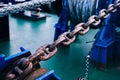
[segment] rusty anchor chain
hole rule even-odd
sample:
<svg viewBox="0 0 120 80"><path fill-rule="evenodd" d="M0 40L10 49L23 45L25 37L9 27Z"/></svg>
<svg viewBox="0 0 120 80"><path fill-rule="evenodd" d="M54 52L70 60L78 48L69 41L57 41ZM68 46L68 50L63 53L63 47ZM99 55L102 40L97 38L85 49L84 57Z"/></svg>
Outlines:
<svg viewBox="0 0 120 80"><path fill-rule="evenodd" d="M87 33L90 29L90 26L97 26L101 23L101 19L107 18L110 14L111 13L115 12L117 9L118 8L120 7L120 0L117 0L115 4L113 4L109 5L107 9L104 9L100 10L99 15L94 15L90 17L86 23L79 23L79 24L75 26L74 30L73 30L70 32L65 32L59 36L57 40L55 40L52 44L48 44L44 45L37 49L35 53L26 58L21 59L18 61L16 66L6 75L6 79L9 80L18 80L22 79L19 77L25 77L28 73L32 71L32 67L33 69L34 65L39 64L40 61L44 61L49 59L53 56L54 56L58 49L58 45L62 44L65 45L69 45L74 42L75 38L76 40L76 35L78 34L83 35ZM83 80L88 80L87 78Z"/></svg>
<svg viewBox="0 0 120 80"><path fill-rule="evenodd" d="M33 72L34 71L34 67L36 67L37 64L38 65L40 61L49 59L51 57L56 53L57 49L56 47L53 51L52 49L52 52L48 50L48 47L51 45L45 45L43 46L42 46L37 50L36 51L34 54L29 56L25 58L20 59L17 63L15 67L6 75L6 79L9 80L24 80L24 79L28 74L29 73ZM38 68L35 68L37 70L41 67L37 67Z"/></svg>

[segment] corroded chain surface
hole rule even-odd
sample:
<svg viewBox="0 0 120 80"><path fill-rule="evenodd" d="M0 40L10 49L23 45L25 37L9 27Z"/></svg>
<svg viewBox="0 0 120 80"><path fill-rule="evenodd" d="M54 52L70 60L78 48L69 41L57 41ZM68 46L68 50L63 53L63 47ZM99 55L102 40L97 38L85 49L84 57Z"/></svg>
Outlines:
<svg viewBox="0 0 120 80"><path fill-rule="evenodd" d="M53 56L54 56L58 49L58 47L60 44L65 45L69 45L74 42L75 38L76 40L76 35L78 34L83 35L87 33L89 30L91 25L92 26L98 26L100 23L102 18L103 19L108 17L110 13L115 12L117 9L118 8L120 7L120 0L117 0L115 4L113 4L109 5L107 9L103 9L100 11L98 16L96 15L91 16L86 23L79 23L79 24L75 26L74 30L70 32L65 32L59 36L57 40L56 40L51 44L47 44L38 48L34 54L22 60L18 61L18 65L22 64L22 68L24 68L23 71L20 69L19 69L20 67L19 66L15 67L16 70L15 71L21 75L21 74L29 72L28 70L31 70L31 67L38 63L40 62L38 61L44 61L49 59ZM14 75L14 77L13 76L9 78L12 78L10 79L17 77ZM9 73L7 76L13 75L13 74ZM88 77L89 76L85 76L87 80ZM89 67L85 68L87 69ZM87 72L86 75L88 74ZM87 71L89 70L87 70L85 70ZM30 69L27 69L28 68Z"/></svg>
<svg viewBox="0 0 120 80"><path fill-rule="evenodd" d="M45 4L48 4L56 0L32 0L32 1L21 3L13 5L8 5L4 6L1 8L0 9L0 17L10 14L17 13L20 11L24 11L23 10L35 8Z"/></svg>

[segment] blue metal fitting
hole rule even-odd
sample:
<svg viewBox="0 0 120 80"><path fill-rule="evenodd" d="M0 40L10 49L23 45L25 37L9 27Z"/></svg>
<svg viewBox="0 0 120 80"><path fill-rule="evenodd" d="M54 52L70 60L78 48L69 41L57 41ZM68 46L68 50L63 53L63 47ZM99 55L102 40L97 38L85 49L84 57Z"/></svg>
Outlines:
<svg viewBox="0 0 120 80"><path fill-rule="evenodd" d="M115 33L116 33L115 26L111 24L106 24L108 25L103 26L99 33L97 35L95 43L94 42L93 47L91 51L91 60L92 60L99 64L99 63L102 64L107 65L108 61L108 58L112 58L113 56L114 45L115 41L115 36L116 38Z"/></svg>
<svg viewBox="0 0 120 80"><path fill-rule="evenodd" d="M7 57L6 58L4 54L1 54L0 57L0 74L9 66L13 63L19 59L23 58L24 57L29 57L27 56L31 55L30 51L27 50L22 47L20 48L21 50L21 52L15 54Z"/></svg>
<svg viewBox="0 0 120 80"><path fill-rule="evenodd" d="M57 76L54 72L54 70L52 70L48 72L36 79L37 80L61 80L60 77Z"/></svg>
<svg viewBox="0 0 120 80"><path fill-rule="evenodd" d="M115 34L117 33L116 29L116 25L117 27L120 23L118 19L119 19L120 15L119 12L120 14L120 9L118 9L118 11L114 13L111 14L108 18L104 20L104 22L100 25L101 27L100 31L97 33L96 40L93 45L92 49L91 50L91 55L90 53L91 57L91 61L92 60L98 64L100 63L101 64L107 65L108 61L109 63L108 59L111 60L116 56L116 52L117 54L120 53L120 41L119 43L120 38L119 34ZM115 4L113 3L117 0L99 0L98 3L98 5L96 13L98 14L99 11L104 8L108 8L106 7L110 4Z"/></svg>

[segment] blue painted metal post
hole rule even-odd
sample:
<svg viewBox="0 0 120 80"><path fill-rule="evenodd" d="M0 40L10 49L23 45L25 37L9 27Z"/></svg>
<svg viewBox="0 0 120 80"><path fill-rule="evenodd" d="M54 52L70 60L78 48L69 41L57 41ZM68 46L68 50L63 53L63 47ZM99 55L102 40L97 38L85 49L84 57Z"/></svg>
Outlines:
<svg viewBox="0 0 120 80"><path fill-rule="evenodd" d="M91 60L93 60L99 67L104 68L105 68L109 61L108 60L109 58L113 59L114 55L113 57L113 52L114 54L115 56L114 49L115 45L114 45L116 38L116 30L115 30L116 28L115 23L112 21L113 17L112 18L113 14L112 14L106 19L105 20L101 26L102 26L102 27L96 37L96 41L95 41L91 50ZM115 0L99 0L97 11L97 14L101 9L106 8L107 8L108 5L112 3L114 3ZM115 20L115 17L114 18Z"/></svg>
<svg viewBox="0 0 120 80"><path fill-rule="evenodd" d="M60 15L58 22L55 26L55 31L54 40L56 40L60 34L65 33L63 32L68 31L68 13L67 4L67 0L62 0L64 1L63 4L63 8Z"/></svg>
<svg viewBox="0 0 120 80"><path fill-rule="evenodd" d="M96 40L92 48L91 53L91 60L95 61L98 66L106 67L106 66L108 62L108 58L112 58L113 56L114 51L113 53L115 39L115 35L116 31L115 30L115 26L112 24L108 24L104 26L103 26L99 33L98 34L96 38Z"/></svg>

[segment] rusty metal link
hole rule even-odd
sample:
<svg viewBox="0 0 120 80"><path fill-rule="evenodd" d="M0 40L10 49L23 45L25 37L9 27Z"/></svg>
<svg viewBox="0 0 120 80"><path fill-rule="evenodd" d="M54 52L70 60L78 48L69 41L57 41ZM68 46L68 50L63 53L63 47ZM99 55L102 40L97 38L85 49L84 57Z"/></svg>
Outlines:
<svg viewBox="0 0 120 80"><path fill-rule="evenodd" d="M66 39L63 35L62 33L58 38L58 39L54 41L52 45L57 46L62 43L62 42L66 40Z"/></svg>
<svg viewBox="0 0 120 80"><path fill-rule="evenodd" d="M58 49L57 48L56 46L51 52L50 47L52 45L46 45L43 47L44 55L42 55L38 58L43 61L50 59L53 55L54 56Z"/></svg>
<svg viewBox="0 0 120 80"><path fill-rule="evenodd" d="M74 35L78 34L76 33L80 33L80 32L83 28L85 23L79 23L81 24L77 24L75 27L75 28L71 33Z"/></svg>
<svg viewBox="0 0 120 80"><path fill-rule="evenodd" d="M45 52L44 49L47 45L44 45L42 46L36 50L34 54L30 55L28 58L29 61L32 62L35 60L40 61L40 56L43 56Z"/></svg>
<svg viewBox="0 0 120 80"><path fill-rule="evenodd" d="M62 44L68 46L66 45L70 45L73 41L74 43L74 41L76 38L75 34L74 36L71 32L65 32L60 36L65 38L65 39L62 43ZM70 35L72 34L72 36Z"/></svg>
<svg viewBox="0 0 120 80"><path fill-rule="evenodd" d="M90 29L90 27L85 28L87 29L83 28L79 31L80 34L83 35L87 33Z"/></svg>
<svg viewBox="0 0 120 80"><path fill-rule="evenodd" d="M98 26L99 25L101 21L99 17L95 15L94 15L92 16L88 19L88 21L89 25Z"/></svg>
<svg viewBox="0 0 120 80"><path fill-rule="evenodd" d="M116 12L117 10L117 6L116 8L114 4L110 4L108 7L107 13L108 12Z"/></svg>
<svg viewBox="0 0 120 80"><path fill-rule="evenodd" d="M34 65L30 62L26 69L24 70L21 69L18 65L16 66L15 67L13 71L9 72L6 76L7 80L12 80L16 79L17 80L21 80L21 78L23 78L32 70L33 66ZM15 75L15 73L16 73L16 74Z"/></svg>
<svg viewBox="0 0 120 80"><path fill-rule="evenodd" d="M120 0L117 0L115 4L117 4L114 6L119 7L120 7Z"/></svg>
<svg viewBox="0 0 120 80"><path fill-rule="evenodd" d="M74 36L75 35L78 33L82 35L87 33L89 30L90 29L88 25L85 29L84 27L85 23L81 23L77 25L76 24L75 29L71 32Z"/></svg>
<svg viewBox="0 0 120 80"><path fill-rule="evenodd" d="M102 9L101 11L100 9L99 16L101 18L106 18L111 14L107 13L107 10L106 9Z"/></svg>
<svg viewBox="0 0 120 80"><path fill-rule="evenodd" d="M89 28L87 27L94 26L98 26L99 25L101 21L101 17L103 17L107 14L104 13L103 15L103 10L101 14L100 12L100 15L96 16L98 15L94 15L90 17L89 17L88 21L85 23L84 24L82 27L87 30L89 31Z"/></svg>
<svg viewBox="0 0 120 80"><path fill-rule="evenodd" d="M30 62L27 58L23 58L21 59L17 62L17 66L23 70L24 70L29 66Z"/></svg>
<svg viewBox="0 0 120 80"><path fill-rule="evenodd" d="M20 75L15 78L18 80L22 80L22 78L23 78L32 70L33 66L32 62L30 62L28 66L25 70L20 70L22 69L17 66L15 68L15 72L16 70L19 74ZM20 72L19 73L19 71L20 71ZM21 72L23 73L20 73Z"/></svg>

